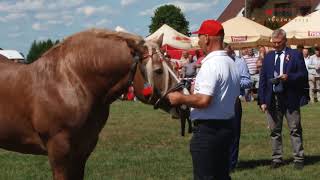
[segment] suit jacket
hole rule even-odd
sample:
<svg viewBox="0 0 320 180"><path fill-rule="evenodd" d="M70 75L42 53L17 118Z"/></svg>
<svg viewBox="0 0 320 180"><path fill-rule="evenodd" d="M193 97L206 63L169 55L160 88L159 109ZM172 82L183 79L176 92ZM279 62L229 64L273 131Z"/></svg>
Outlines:
<svg viewBox="0 0 320 180"><path fill-rule="evenodd" d="M299 109L301 105L304 105L308 103L309 94L308 93L308 72L305 65L304 60L302 53L296 50L287 47L285 51L285 55L283 67L283 73L288 74L288 80L285 82L283 82L283 86L282 101L281 103L285 105L287 109L291 111ZM258 105L265 104L270 107L273 94L273 85L270 80L270 79L274 78L275 51L270 51L265 57L262 66L260 76L259 86L258 93L259 100Z"/></svg>

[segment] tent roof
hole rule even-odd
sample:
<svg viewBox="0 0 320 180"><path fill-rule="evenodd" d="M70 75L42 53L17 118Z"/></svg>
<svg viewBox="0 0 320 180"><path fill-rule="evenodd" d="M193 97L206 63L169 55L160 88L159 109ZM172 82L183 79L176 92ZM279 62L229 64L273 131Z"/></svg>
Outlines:
<svg viewBox="0 0 320 180"><path fill-rule="evenodd" d="M272 30L247 18L239 16L234 18L233 18L223 23L222 24L224 28L225 32L225 35L229 36L233 35L234 36L271 36L272 32Z"/></svg>
<svg viewBox="0 0 320 180"><path fill-rule="evenodd" d="M251 20L244 17L239 16L234 18L233 18L221 24L224 26L225 36L224 42L232 44L239 46L247 47L249 46L266 45L270 43L270 37L272 33L272 30Z"/></svg>
<svg viewBox="0 0 320 180"><path fill-rule="evenodd" d="M289 44L291 40L292 42L291 44L295 43L299 44L299 43L307 45L308 44L307 40L306 42L299 42L298 43L299 39L303 39L308 40L311 45L315 43L314 41L320 42L320 25L319 21L320 17L320 11L318 10L306 16L302 17L303 16L298 16L282 27L281 28L286 31L289 42Z"/></svg>
<svg viewBox="0 0 320 180"><path fill-rule="evenodd" d="M184 49L190 49L191 47L191 41L189 37L180 33L171 27L165 24L164 25L160 27L157 31L145 38L147 40L156 40L161 36L159 35L164 34L163 40L163 44L161 45L169 45L175 48Z"/></svg>
<svg viewBox="0 0 320 180"><path fill-rule="evenodd" d="M9 59L24 59L24 58L18 51L14 50L0 50L0 54L4 56Z"/></svg>

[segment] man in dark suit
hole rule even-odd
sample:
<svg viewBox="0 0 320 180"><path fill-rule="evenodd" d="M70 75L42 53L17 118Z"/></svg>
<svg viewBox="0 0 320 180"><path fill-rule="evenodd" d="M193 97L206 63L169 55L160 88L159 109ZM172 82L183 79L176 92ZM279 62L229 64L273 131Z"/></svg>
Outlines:
<svg viewBox="0 0 320 180"><path fill-rule="evenodd" d="M286 117L290 131L290 136L293 149L294 163L294 167L301 170L304 166L304 152L302 138L302 132L300 110L301 103L306 104L306 99L307 99L305 91L306 85L308 81L308 73L304 62L302 53L296 50L286 47L286 31L279 29L273 32L272 37L272 41L275 51L272 51L267 54L264 59L260 75L259 90L259 104L262 111L266 113L271 132L272 148L272 157L271 168L277 168L283 164L282 155L282 136L281 134L284 115Z"/></svg>

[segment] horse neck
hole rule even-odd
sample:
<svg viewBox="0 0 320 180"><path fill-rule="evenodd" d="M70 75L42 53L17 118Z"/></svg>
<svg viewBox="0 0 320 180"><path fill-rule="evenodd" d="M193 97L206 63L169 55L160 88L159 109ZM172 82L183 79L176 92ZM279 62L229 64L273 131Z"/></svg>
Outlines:
<svg viewBox="0 0 320 180"><path fill-rule="evenodd" d="M108 52L95 52L95 56L89 53L83 52L77 54L71 53L59 58L55 58L55 54L50 54L46 57L41 58L39 61L35 62L34 66L37 66L38 76L49 81L57 81L59 85L72 87L81 90L81 95L89 98L93 101L104 101L104 103L110 103L120 96L126 89L128 80L128 76L131 63L131 57L123 57L116 60L109 58Z"/></svg>
<svg viewBox="0 0 320 180"><path fill-rule="evenodd" d="M91 93L95 97L99 99L103 98L103 100L107 102L111 102L117 99L126 89L128 85L129 74L131 63L131 57L127 57L126 59L116 59L118 60L113 59L112 61L118 61L117 63L109 61L107 62L101 62L101 59L97 58L93 59L92 66L89 68L85 68L89 65L82 64L84 65L79 64L74 67L76 68L69 68L75 71L78 69L77 75L79 79L84 85Z"/></svg>

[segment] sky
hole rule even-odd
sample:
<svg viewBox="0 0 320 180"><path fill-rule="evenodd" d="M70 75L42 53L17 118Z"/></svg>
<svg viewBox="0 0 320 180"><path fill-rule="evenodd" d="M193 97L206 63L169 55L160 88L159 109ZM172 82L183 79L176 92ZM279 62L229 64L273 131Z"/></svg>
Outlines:
<svg viewBox="0 0 320 180"><path fill-rule="evenodd" d="M0 0L0 48L7 49L14 49L20 51L26 56L30 48L31 44L34 40L46 40L49 38L52 40L60 40L77 32L83 31L90 28L104 28L113 30L118 29L124 29L129 32L145 37L150 34L148 26L151 24L151 18L154 14L154 10L158 7L167 4L172 4L181 8L186 18L189 22L189 29L192 31L198 29L202 21L206 19L217 19L224 9L232 0L176 0L172 1L168 0Z"/></svg>

